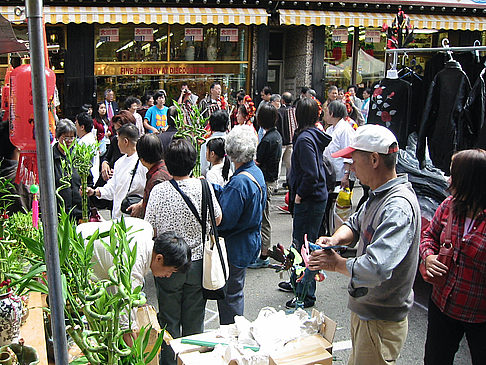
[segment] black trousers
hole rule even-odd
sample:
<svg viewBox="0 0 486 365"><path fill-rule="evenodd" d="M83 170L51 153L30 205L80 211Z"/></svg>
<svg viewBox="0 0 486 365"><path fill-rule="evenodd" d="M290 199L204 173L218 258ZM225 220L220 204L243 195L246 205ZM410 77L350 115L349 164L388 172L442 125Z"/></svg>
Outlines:
<svg viewBox="0 0 486 365"><path fill-rule="evenodd" d="M429 299L428 314L428 323L424 362L425 365L452 365L461 340L465 333L472 359L472 365L482 365L486 364L486 346L485 342L486 336L486 322L480 323L469 323L460 321L452 318L442 313L438 307Z"/></svg>

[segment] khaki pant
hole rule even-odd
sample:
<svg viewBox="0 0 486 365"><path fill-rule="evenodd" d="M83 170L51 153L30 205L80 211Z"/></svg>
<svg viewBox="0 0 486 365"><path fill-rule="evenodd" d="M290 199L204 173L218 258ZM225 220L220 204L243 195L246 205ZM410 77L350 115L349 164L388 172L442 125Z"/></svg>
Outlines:
<svg viewBox="0 0 486 365"><path fill-rule="evenodd" d="M408 317L398 322L378 320L372 320L366 321L359 318L357 314L351 312L351 329L352 351L347 365L367 365L396 364L397 359L407 336L408 328Z"/></svg>
<svg viewBox="0 0 486 365"><path fill-rule="evenodd" d="M290 145L282 146L282 152L279 167L278 177L280 178L282 167L282 163L285 164L286 170L286 178L288 179L289 174L291 166L291 157L293 149L293 145L291 143Z"/></svg>

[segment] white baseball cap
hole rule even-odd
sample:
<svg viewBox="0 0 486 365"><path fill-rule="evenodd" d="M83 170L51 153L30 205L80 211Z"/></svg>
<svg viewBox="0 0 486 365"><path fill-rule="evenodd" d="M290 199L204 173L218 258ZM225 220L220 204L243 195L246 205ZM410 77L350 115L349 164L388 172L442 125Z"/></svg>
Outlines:
<svg viewBox="0 0 486 365"><path fill-rule="evenodd" d="M346 158L351 158L351 153L357 150L369 152L376 152L382 154L390 154L398 151L398 143L393 133L385 127L378 125L369 124L358 127L349 146L330 155L335 158L341 157ZM391 147L395 142L396 146Z"/></svg>

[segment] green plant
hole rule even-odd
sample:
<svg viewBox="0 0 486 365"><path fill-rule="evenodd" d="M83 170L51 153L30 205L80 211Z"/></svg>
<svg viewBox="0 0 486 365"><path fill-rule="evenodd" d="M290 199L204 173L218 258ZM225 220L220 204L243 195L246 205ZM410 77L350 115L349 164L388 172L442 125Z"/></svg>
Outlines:
<svg viewBox="0 0 486 365"><path fill-rule="evenodd" d="M140 356L132 358L138 362L129 362L129 358L141 351L141 345L135 341L139 348L128 347L124 340L124 336L132 326L132 309L144 304L146 300L141 287L132 288L131 273L137 257L136 245L131 249L128 234L131 228L126 226L124 219L113 224L109 232L100 233L97 231L86 240L76 232L75 224L66 212L61 211L58 229L59 255L65 305L65 315L68 322L67 331L85 355L78 363L95 365L136 364L140 364ZM48 286L41 280L45 267L44 263L45 255L42 237L38 240L24 237L26 245L35 256L31 261L32 265L28 273L22 276L16 274L14 283L22 290L28 289L48 293ZM101 240L101 243L113 258L113 265L108 272L109 280L93 280L93 257L96 240Z"/></svg>
<svg viewBox="0 0 486 365"><path fill-rule="evenodd" d="M204 129L207 123L208 118L203 116L204 111L201 111L197 105L193 105L190 109L186 109L186 116L184 115L183 106L174 100L173 103L177 110L177 114L175 120L177 131L174 136L177 138L183 138L189 140L195 148L197 153L197 160L193 172L194 176L199 177L200 175L200 154L201 144L205 142L204 136L208 131Z"/></svg>
<svg viewBox="0 0 486 365"><path fill-rule="evenodd" d="M8 219L8 208L14 203L14 199L19 196L16 194L12 194L15 188L11 181L4 177L0 177L0 238L4 238L4 228L5 224Z"/></svg>
<svg viewBox="0 0 486 365"><path fill-rule="evenodd" d="M76 140L71 147L67 148L65 144L61 145L66 157L66 160L61 159L61 165L65 174L70 180L62 180L64 185L57 190L60 191L66 187L65 183L70 183L74 166L80 176L81 180L82 208L82 220L87 223L88 219L88 205L87 186L87 182L93 163L93 159L98 152L99 147L99 143L97 143L90 145L79 143Z"/></svg>

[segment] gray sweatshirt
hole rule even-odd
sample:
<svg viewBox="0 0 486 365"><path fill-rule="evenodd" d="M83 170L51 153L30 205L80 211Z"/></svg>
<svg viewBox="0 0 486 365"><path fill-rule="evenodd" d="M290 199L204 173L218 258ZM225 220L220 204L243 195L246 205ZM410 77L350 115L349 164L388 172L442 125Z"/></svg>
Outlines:
<svg viewBox="0 0 486 365"><path fill-rule="evenodd" d="M364 320L376 320L399 321L405 318L413 304L413 292L412 288L418 264L418 248L420 239L421 225L420 210L416 196L406 175L400 175L371 192L368 200L345 224L354 232L354 242L358 242L357 257L347 261L346 266L351 275L351 279L348 288L350 294L348 308Z"/></svg>

